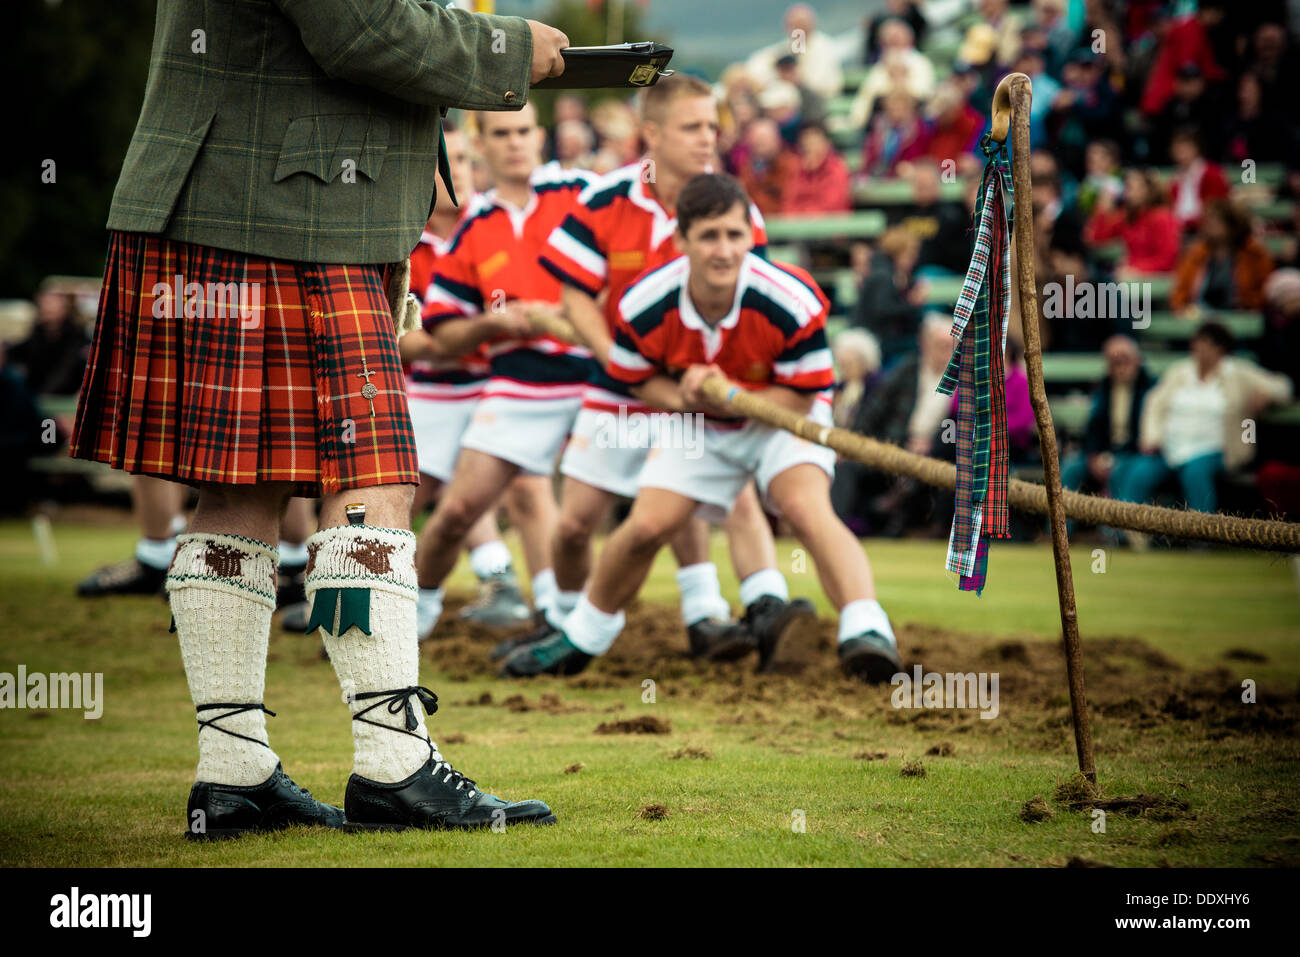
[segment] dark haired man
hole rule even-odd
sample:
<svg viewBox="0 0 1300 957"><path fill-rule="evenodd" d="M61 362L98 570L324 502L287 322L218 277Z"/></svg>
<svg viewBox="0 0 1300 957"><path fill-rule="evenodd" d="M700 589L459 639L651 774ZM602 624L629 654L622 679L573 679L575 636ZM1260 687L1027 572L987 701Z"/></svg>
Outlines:
<svg viewBox="0 0 1300 957"><path fill-rule="evenodd" d="M811 554L827 596L840 612L838 655L845 673L872 683L886 682L902 668L889 619L876 598L869 562L858 541L833 513L828 492L836 458L832 450L763 424L742 419L705 397L700 386L711 375L729 379L731 394L741 390L830 424L824 393L833 383L832 361L824 330L829 302L808 273L797 267L770 263L754 255L750 202L738 182L729 176L706 174L691 179L678 198L676 241L685 254L641 277L622 297L607 372L650 406L674 413L704 415L702 450L661 441L646 460L631 513L606 544L585 594L557 634L513 652L502 669L506 675L575 674L612 645L624 623L623 607L637 594L657 553L701 507L728 511L753 480ZM778 648L771 640L760 645L760 668L771 662Z"/></svg>

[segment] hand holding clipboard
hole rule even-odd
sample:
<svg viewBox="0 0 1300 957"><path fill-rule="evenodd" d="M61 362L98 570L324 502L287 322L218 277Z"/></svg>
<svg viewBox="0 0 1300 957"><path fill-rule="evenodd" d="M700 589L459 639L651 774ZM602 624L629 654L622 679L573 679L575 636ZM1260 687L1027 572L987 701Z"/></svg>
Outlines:
<svg viewBox="0 0 1300 957"><path fill-rule="evenodd" d="M640 42L606 46L582 47L569 47L560 51L565 63L564 73L557 77L548 77L533 84L533 89L573 89L636 88L652 86L663 76L671 75L672 71L664 70L674 52L671 47L653 42Z"/></svg>

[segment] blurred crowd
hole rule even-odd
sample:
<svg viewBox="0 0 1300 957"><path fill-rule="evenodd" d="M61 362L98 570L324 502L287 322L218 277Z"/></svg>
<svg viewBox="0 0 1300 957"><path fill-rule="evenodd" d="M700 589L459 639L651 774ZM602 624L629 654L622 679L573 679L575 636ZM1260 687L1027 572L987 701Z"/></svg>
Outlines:
<svg viewBox="0 0 1300 957"><path fill-rule="evenodd" d="M1184 334L1158 342L1142 335L1130 314L1084 319L1043 310L1044 351L1094 358L1096 374L1065 389L1088 408L1074 432L1058 423L1067 485L1132 501L1169 500L1205 510L1231 506L1300 515L1300 456L1296 421L1245 435L1242 427L1293 401L1299 367L1300 266L1296 241L1300 218L1300 111L1292 100L1300 77L1300 52L1285 0L1162 2L1158 0L890 0L850 37L823 33L813 7L797 3L772 30L773 42L722 71L714 88L719 102L718 165L738 177L768 221L883 212L883 231L774 248L774 258L796 257L822 281L833 301L837 424L931 455L953 459L954 401L933 391L951 354L951 297L935 296L937 286L961 281L969 261L970 226L993 90L1007 72L1025 72L1033 81L1031 137L1032 202L1040 303L1053 286L1150 282L1157 308L1190 324ZM40 455L24 417L42 421L36 397L76 394L84 366L88 325L73 292L52 287L37 292L30 334L0 349L5 451L12 457ZM643 148L631 99L563 94L555 98L548 152L562 166L604 173L638 160ZM947 534L952 503L929 489L844 462L833 490L838 511L861 534ZM1041 467L1016 314L1007 351L1007 403L1013 467L1030 476ZM1239 337L1222 315L1254 314L1258 331ZM488 189L486 168L477 163L475 186ZM1256 496L1224 501L1225 489Z"/></svg>

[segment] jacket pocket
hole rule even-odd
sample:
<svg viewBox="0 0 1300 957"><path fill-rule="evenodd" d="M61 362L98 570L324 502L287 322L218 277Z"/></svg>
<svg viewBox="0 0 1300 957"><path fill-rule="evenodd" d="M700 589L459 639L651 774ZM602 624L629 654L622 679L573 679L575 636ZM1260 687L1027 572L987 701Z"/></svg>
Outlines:
<svg viewBox="0 0 1300 957"><path fill-rule="evenodd" d="M372 182L377 181L384 159L388 142L389 127L386 119L365 114L323 114L295 118L290 122L281 144L273 181L280 182L297 173L305 173L325 183L359 173Z"/></svg>

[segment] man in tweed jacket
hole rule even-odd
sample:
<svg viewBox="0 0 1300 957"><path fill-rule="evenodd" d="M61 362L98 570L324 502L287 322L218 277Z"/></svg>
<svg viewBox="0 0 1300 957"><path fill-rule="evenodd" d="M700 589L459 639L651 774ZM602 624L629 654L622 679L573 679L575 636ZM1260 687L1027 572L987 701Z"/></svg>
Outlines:
<svg viewBox="0 0 1300 957"><path fill-rule="evenodd" d="M199 506L168 573L167 591L199 727L199 764L187 811L187 836L209 839L298 824L361 828L461 827L555 820L542 801L508 802L485 793L444 760L424 728L437 698L418 683L413 537L407 525L417 470L386 283L416 245L436 198L436 175L451 187L439 141L445 109L510 110L524 106L532 83L563 71L564 34L535 21L473 14L415 0L159 0L144 106L112 201L106 278L71 451L74 455L199 486ZM309 540L306 590L353 716L354 763L343 810L316 801L285 774L266 736L263 692L281 510L290 493L322 497L320 532Z"/></svg>

